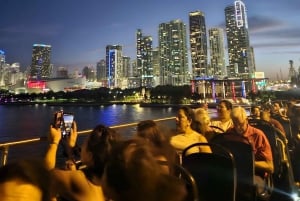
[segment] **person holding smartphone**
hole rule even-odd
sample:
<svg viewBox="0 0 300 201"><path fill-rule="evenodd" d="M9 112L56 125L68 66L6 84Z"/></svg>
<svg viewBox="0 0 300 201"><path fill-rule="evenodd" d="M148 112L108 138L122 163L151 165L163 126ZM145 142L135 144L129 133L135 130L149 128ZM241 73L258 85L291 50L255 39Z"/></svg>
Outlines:
<svg viewBox="0 0 300 201"><path fill-rule="evenodd" d="M104 169L104 167L108 159L112 145L119 140L119 135L112 129L100 124L95 127L83 144L81 150L80 157L82 164L86 166L84 169L71 171L67 170L63 170L55 168L56 164L56 155L58 148L58 146L62 138L61 129L51 125L50 128L49 140L50 144L45 157L46 167L50 170L54 181L53 184L53 190L52 194L54 198L56 196L68 200L79 200L77 201L93 200L104 201L105 199L102 189L101 183L101 179ZM71 149L75 146L77 138L77 126L74 120L70 131L70 135L65 137L63 140Z"/></svg>

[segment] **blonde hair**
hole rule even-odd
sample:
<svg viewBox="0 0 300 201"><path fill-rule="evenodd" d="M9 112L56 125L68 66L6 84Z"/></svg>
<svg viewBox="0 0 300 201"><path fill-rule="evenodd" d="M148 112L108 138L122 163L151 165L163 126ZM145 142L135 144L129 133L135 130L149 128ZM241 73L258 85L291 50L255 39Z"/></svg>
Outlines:
<svg viewBox="0 0 300 201"><path fill-rule="evenodd" d="M198 109L194 109L194 119L193 123L192 128L198 132L204 135L207 130L207 128L210 124L211 120L209 115L207 111L208 110L206 110L202 108L196 108ZM195 124L199 124L198 126ZM197 118L197 122L196 120Z"/></svg>
<svg viewBox="0 0 300 201"><path fill-rule="evenodd" d="M233 108L231 112L231 118L233 121L236 120L242 121L247 120L247 114L245 109L240 106Z"/></svg>

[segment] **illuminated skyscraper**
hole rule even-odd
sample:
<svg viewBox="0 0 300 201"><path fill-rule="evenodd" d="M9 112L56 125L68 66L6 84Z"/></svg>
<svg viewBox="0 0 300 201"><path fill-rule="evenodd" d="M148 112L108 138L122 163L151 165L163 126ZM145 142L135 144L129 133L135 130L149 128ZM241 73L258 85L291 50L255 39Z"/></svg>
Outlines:
<svg viewBox="0 0 300 201"><path fill-rule="evenodd" d="M125 80L126 79L132 75L131 63L130 62L130 57L126 56L123 56L123 61L122 76Z"/></svg>
<svg viewBox="0 0 300 201"><path fill-rule="evenodd" d="M49 78L51 76L52 70L52 66L50 63L51 49L51 45L39 44L34 44L33 46L32 55L32 59L30 71L30 78L39 79Z"/></svg>
<svg viewBox="0 0 300 201"><path fill-rule="evenodd" d="M99 82L103 82L106 78L106 64L104 59L101 59L98 63L97 61L96 67L96 71L97 71L96 75L98 83Z"/></svg>
<svg viewBox="0 0 300 201"><path fill-rule="evenodd" d="M167 23L161 23L159 26L159 44L160 66L160 85L182 85L189 84L188 69L187 49L186 26L181 20L174 20Z"/></svg>
<svg viewBox="0 0 300 201"><path fill-rule="evenodd" d="M248 24L245 4L240 0L236 0L233 5L227 6L225 9L226 31L227 35L227 40L229 63L228 72L228 76L233 77L242 77L246 78L250 76L254 72L253 55L253 51L251 51L249 39L248 28Z"/></svg>
<svg viewBox="0 0 300 201"><path fill-rule="evenodd" d="M153 73L152 58L152 54L153 44L152 46L153 41L151 36L143 36L142 31L141 29L138 29L136 35L136 40L137 40L136 44L137 50L137 70L138 76L141 80L141 86L149 87L153 87Z"/></svg>
<svg viewBox="0 0 300 201"><path fill-rule="evenodd" d="M0 51L0 71L2 69L5 63L5 52L1 50Z"/></svg>
<svg viewBox="0 0 300 201"><path fill-rule="evenodd" d="M122 46L118 45L107 45L106 48L106 71L107 87L112 88L120 87L121 85L120 80L122 76L121 75L121 70L123 65Z"/></svg>
<svg viewBox="0 0 300 201"><path fill-rule="evenodd" d="M192 64L192 70L193 76L194 78L206 76L208 75L207 62L207 38L206 29L205 16L203 12L199 11L189 12L189 19L190 41L191 54Z"/></svg>
<svg viewBox="0 0 300 201"><path fill-rule="evenodd" d="M226 76L225 63L225 56L224 51L225 53L224 42L224 34L223 29L219 28L213 28L209 29L209 34L210 54L210 60L211 62L210 67L208 70L208 75Z"/></svg>

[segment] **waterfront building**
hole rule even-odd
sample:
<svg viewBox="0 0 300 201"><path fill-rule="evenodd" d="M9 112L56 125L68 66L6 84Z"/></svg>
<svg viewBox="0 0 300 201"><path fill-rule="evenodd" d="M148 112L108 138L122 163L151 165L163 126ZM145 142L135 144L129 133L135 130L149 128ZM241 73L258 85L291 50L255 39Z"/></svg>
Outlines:
<svg viewBox="0 0 300 201"><path fill-rule="evenodd" d="M137 60L135 59L131 61L131 66L132 70L130 75L128 76L131 77L138 77L137 62Z"/></svg>
<svg viewBox="0 0 300 201"><path fill-rule="evenodd" d="M95 69L91 66L85 66L82 71L82 75L85 76L87 81L92 82L96 80L96 74Z"/></svg>
<svg viewBox="0 0 300 201"><path fill-rule="evenodd" d="M59 78L68 78L68 71L66 67L58 67L56 74L56 77Z"/></svg>
<svg viewBox="0 0 300 201"><path fill-rule="evenodd" d="M159 45L160 67L160 85L172 85L177 86L182 85L189 84L189 80L187 48L186 25L180 20L173 20L166 23L161 23L159 26Z"/></svg>
<svg viewBox="0 0 300 201"><path fill-rule="evenodd" d="M255 66L252 62L255 60L250 57L254 56L251 50L250 46L248 28L248 22L247 18L246 7L242 0L236 0L233 5L227 6L225 9L225 15L226 27L227 41L228 51L229 65L227 71L228 77L241 77L248 78L253 74L255 70Z"/></svg>
<svg viewBox="0 0 300 201"><path fill-rule="evenodd" d="M140 76L141 80L141 86L151 88L153 85L153 71L152 60L153 40L151 36L144 36L141 29L138 29L136 35L137 58L137 73L139 78Z"/></svg>
<svg viewBox="0 0 300 201"><path fill-rule="evenodd" d="M121 86L121 70L123 65L122 46L120 45L107 45L106 48L106 72L107 86L104 87L113 88L120 88Z"/></svg>
<svg viewBox="0 0 300 201"><path fill-rule="evenodd" d="M257 92L257 90L266 87L268 79L264 77L264 73L262 72L255 73L253 78L226 78L224 79L208 78L193 80L191 80L191 89L193 93L198 93L202 99L209 99L213 100L222 99L230 99L235 100L239 98L247 98L249 92Z"/></svg>
<svg viewBox="0 0 300 201"><path fill-rule="evenodd" d="M153 74L154 78L153 76L154 82L153 87L158 86L156 85L160 85L160 63L159 50L158 48L154 48L152 52L152 60L153 70Z"/></svg>
<svg viewBox="0 0 300 201"><path fill-rule="evenodd" d="M23 74L20 70L20 63L17 62L10 65L11 64L6 63L6 56L4 51L0 50L0 88L5 89L13 90L18 87L24 87L24 72Z"/></svg>
<svg viewBox="0 0 300 201"><path fill-rule="evenodd" d="M189 12L189 20L190 42L191 59L192 65L192 74L194 78L200 77L204 77L209 75L208 68L208 64L207 57L208 59L207 42L206 25L205 20L205 16L203 12L199 11Z"/></svg>
<svg viewBox="0 0 300 201"><path fill-rule="evenodd" d="M123 64L122 73L121 73L123 78L126 79L128 78L131 73L132 69L131 68L130 57L126 56L123 56Z"/></svg>
<svg viewBox="0 0 300 201"><path fill-rule="evenodd" d="M5 63L5 52L1 50L0 51L0 71L2 69Z"/></svg>
<svg viewBox="0 0 300 201"><path fill-rule="evenodd" d="M32 54L32 58L30 70L30 74L29 75L31 79L35 79L42 80L40 79L50 78L52 73L52 66L50 62L51 52L51 45L39 44L35 44L33 45Z"/></svg>
<svg viewBox="0 0 300 201"><path fill-rule="evenodd" d="M211 75L219 77L223 77L227 75L225 67L225 55L224 38L224 34L223 29L219 28L212 28L210 29L209 30L209 34L210 54L210 67L208 71L208 75Z"/></svg>
<svg viewBox="0 0 300 201"><path fill-rule="evenodd" d="M97 61L96 68L96 77L98 82L106 82L106 63L104 59L101 59L98 63Z"/></svg>
<svg viewBox="0 0 300 201"><path fill-rule="evenodd" d="M141 85L141 78L138 76L137 61L136 59L130 61L131 70L129 71L129 75L127 79L127 87L128 89L135 88L139 88Z"/></svg>

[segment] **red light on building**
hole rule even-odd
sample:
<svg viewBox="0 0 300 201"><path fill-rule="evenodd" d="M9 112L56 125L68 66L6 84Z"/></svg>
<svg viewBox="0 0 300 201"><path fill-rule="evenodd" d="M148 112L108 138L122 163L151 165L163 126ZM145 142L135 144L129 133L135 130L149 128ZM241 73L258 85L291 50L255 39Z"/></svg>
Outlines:
<svg viewBox="0 0 300 201"><path fill-rule="evenodd" d="M27 88L40 89L45 89L46 87L46 82L44 81L28 81L27 84Z"/></svg>

